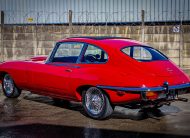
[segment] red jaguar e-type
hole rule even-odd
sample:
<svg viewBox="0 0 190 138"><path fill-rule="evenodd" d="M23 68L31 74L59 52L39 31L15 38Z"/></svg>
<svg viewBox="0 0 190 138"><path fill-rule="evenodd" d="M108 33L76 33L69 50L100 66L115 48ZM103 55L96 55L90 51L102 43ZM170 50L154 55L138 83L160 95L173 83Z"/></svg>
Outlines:
<svg viewBox="0 0 190 138"><path fill-rule="evenodd" d="M111 115L115 105L122 105L131 108L158 108L165 104L169 105L170 102L178 100L187 101L187 99L178 97L178 95L185 93L190 92L190 78L170 60L158 50L136 41L124 38L112 37L73 37L58 41L51 53L48 57L34 57L29 60L4 62L0 63L0 77L4 94L10 98L16 98L21 94L21 90L28 90L35 93L49 96L56 100L71 101L77 101L82 102L84 109L89 116L96 119L102 119Z"/></svg>

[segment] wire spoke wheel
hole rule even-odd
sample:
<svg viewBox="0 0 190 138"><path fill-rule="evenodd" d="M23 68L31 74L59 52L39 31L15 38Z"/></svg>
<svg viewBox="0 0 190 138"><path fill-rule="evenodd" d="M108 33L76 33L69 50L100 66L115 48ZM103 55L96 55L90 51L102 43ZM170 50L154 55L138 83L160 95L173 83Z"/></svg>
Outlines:
<svg viewBox="0 0 190 138"><path fill-rule="evenodd" d="M103 95L100 91L96 90L91 93L87 93L85 97L86 99L86 106L89 111L93 114L97 114L96 115L100 113L102 111L104 103L104 99Z"/></svg>
<svg viewBox="0 0 190 138"><path fill-rule="evenodd" d="M2 88L3 88L4 95L9 98L16 98L20 96L21 92L21 91L15 84L12 78L9 74L5 74L3 78Z"/></svg>
<svg viewBox="0 0 190 138"><path fill-rule="evenodd" d="M107 96L103 91L95 87L92 87L90 88L86 91L83 92L82 97L82 102L84 109L88 115L89 116L92 118L97 119L104 119L111 115L113 111L113 109Z"/></svg>
<svg viewBox="0 0 190 138"><path fill-rule="evenodd" d="M12 79L9 75L5 75L4 80L3 78L4 84L3 82L3 87L6 93L6 94L11 95L13 93L14 89L14 83Z"/></svg>

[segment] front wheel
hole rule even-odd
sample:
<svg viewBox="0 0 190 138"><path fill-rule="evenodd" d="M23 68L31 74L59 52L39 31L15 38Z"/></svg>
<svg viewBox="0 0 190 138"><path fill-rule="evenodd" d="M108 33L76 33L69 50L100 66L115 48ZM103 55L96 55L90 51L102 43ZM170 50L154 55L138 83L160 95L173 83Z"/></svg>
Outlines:
<svg viewBox="0 0 190 138"><path fill-rule="evenodd" d="M3 78L2 86L3 90L5 96L9 98L16 98L20 96L21 92L21 90L17 87L16 86L13 80L9 74L5 74Z"/></svg>
<svg viewBox="0 0 190 138"><path fill-rule="evenodd" d="M112 107L108 98L107 95L102 92L103 91L95 87L92 87L90 88L86 91L83 92L82 97L82 103L85 111L91 118L98 119L104 119L110 116L113 112L113 107Z"/></svg>

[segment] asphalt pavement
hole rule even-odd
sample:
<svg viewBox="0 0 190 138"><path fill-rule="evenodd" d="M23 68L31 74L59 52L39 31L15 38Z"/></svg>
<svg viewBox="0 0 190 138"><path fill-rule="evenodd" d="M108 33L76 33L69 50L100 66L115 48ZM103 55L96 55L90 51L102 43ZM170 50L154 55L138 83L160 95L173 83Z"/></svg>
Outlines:
<svg viewBox="0 0 190 138"><path fill-rule="evenodd" d="M29 93L31 92L24 91L20 97L16 99L11 99L7 98L2 94L2 90L0 90L0 137L6 138L7 137L19 137L17 138L26 137L32 138L35 137L61 137L92 138L111 137L113 138L122 137L126 138L131 137L135 138L138 137L156 137L168 138L185 137L190 137L190 102L176 102L171 104L171 106L163 106L158 110L145 112L137 109L133 110L122 107L117 106L112 116L108 119L99 121L100 120L94 120L86 116L80 103L71 102L70 106L59 105L55 105L52 99L47 97ZM182 96L189 99L190 99L190 94L186 94Z"/></svg>

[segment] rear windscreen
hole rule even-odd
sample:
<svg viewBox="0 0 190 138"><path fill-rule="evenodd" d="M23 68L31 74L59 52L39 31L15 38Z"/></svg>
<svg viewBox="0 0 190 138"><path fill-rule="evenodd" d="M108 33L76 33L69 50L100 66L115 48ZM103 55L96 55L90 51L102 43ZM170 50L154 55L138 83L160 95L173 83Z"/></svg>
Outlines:
<svg viewBox="0 0 190 138"><path fill-rule="evenodd" d="M144 46L130 46L123 48L122 51L123 52L129 56L139 61L144 61L144 62L148 61L163 60L167 60L168 58L163 54L157 50L150 47Z"/></svg>

